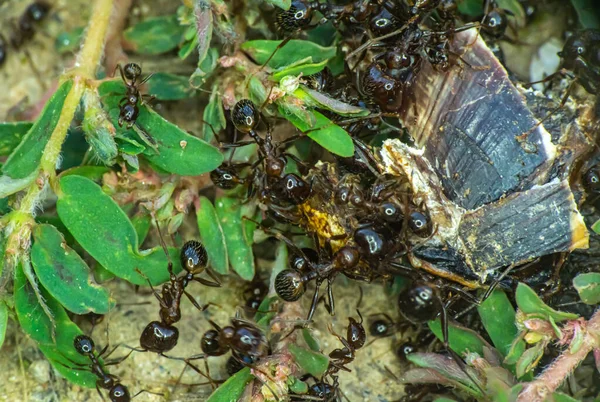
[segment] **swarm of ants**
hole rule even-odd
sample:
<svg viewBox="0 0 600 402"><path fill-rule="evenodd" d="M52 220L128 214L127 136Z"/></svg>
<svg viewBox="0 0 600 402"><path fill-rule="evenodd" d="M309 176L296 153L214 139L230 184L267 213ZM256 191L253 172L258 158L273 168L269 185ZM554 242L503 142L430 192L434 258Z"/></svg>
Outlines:
<svg viewBox="0 0 600 402"><path fill-rule="evenodd" d="M246 90L240 89L225 107L228 127L214 134L214 143L228 157L205 181L206 194L236 196L242 204L256 205L257 214L244 217L244 223L254 224L269 244L284 244L290 256L270 283L259 275L245 288L237 313L226 320L217 320L220 302L192 293L192 282L224 292L231 281L219 277L210 267L207 251L202 241L168 236L152 211L152 232L167 256L169 281L154 287L140 266L135 269L149 284L148 298L159 315L140 330L137 344L119 345L108 352L108 344L98 353L91 336L81 335L73 339L73 350L90 360L88 365L65 360L65 367L92 372L98 379L96 387L100 398L120 402L154 393L143 389L133 396L122 380L107 369L139 353L156 354L156 361L177 361L199 375L212 392L223 386L229 377L248 367L258 380L244 396L248 401L260 391L276 400L351 401L342 386L365 350L385 338L394 345L388 353L397 357L399 367L409 366L408 355L420 351L435 351L450 356L468 377L464 356L459 356L449 347L449 325L456 322L475 329L481 329L475 310L496 288L511 293L518 282L525 282L542 293L549 303L567 286L561 272L570 249L555 251L563 257L550 269L541 267L540 258L501 266L482 280L462 254L447 247L430 248L442 231L435 211L416 194L414 177L390 173L383 161L375 137L384 131L389 138L411 144L409 122L400 120L406 111L419 105L417 86L426 70L443 74L490 69L488 65L474 65L452 45L457 37L471 30L491 48L502 41L519 42L510 31L512 13L493 0L482 1L483 14L469 17L460 12L458 0L364 0L324 1L292 0L289 8L263 7L258 14L271 26L281 42L263 63L253 63L253 72L260 80L269 74L268 63L294 39L303 38L324 24L333 27L344 70L335 76L328 67L314 74L298 77L303 88L368 111L367 117L345 118L325 109L321 112L351 135L355 155L342 157L319 149L300 157L295 144L305 143L311 131L300 132L276 118L270 92L262 105L252 101ZM600 32L592 29L572 31L559 54L562 68L542 81L549 84L564 76L569 82L557 108L540 117L541 123L558 113L578 86L591 95L597 95L600 84ZM319 326L337 343L324 345L320 351L329 358L326 370L317 376L305 372L297 377L308 386L303 393L277 389L280 374L270 363L290 357L285 346ZM141 106L151 107L152 94L143 93L150 74L143 75L141 64L131 61L114 69L127 89L119 104L118 126L143 128L138 121ZM343 311L351 311L344 333L318 320L327 315L336 316L336 291L345 287L389 289L401 277L405 284L400 291L390 293L388 310L375 312L362 296L344 302ZM26 45L51 7L44 2L34 2L0 39L0 67L9 53ZM595 163L577 161L577 168L568 172L579 207L596 203L600 189L600 170ZM193 339L201 354L172 355L187 321L205 320L208 328ZM451 387L431 385L406 385L401 401L433 400L437 394L452 395ZM235 159L238 150L252 144L258 151L247 162ZM386 367L379 367L383 381L395 381L402 375ZM172 261L166 243L180 244L180 261ZM439 340L427 327L427 323L439 319L442 333ZM228 353L226 370L214 370L214 360ZM253 318L270 314L276 317L266 327ZM182 313L185 298L201 314ZM105 360L119 348L125 351L120 358ZM528 11L535 10L535 2L521 2ZM262 304L269 296L276 296L276 303ZM302 314L288 315L294 307ZM251 64L251 55L242 55ZM150 139L155 145L161 138Z"/></svg>

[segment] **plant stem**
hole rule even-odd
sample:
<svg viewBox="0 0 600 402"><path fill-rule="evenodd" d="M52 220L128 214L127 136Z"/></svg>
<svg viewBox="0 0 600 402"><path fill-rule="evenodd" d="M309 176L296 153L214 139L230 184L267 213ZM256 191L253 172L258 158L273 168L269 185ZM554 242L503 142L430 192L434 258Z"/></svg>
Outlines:
<svg viewBox="0 0 600 402"><path fill-rule="evenodd" d="M579 365L593 349L600 347L600 308L594 314L587 323L583 342L580 348L576 352L571 353L568 348L549 366L533 381L525 384L523 391L519 395L518 402L540 402L546 400L564 381Z"/></svg>
<svg viewBox="0 0 600 402"><path fill-rule="evenodd" d="M6 266L13 266L19 255L28 255L30 244L31 229L34 223L33 216L37 207L43 199L43 192L49 182L53 184L56 173L55 168L60 157L60 152L67 133L67 129L72 121L81 98L90 80L94 80L96 68L101 60L106 34L109 24L114 0L97 0L91 15L89 26L84 44L78 56L75 68L63 75L62 79L72 79L74 83L64 102L59 119L44 150L37 178L30 184L18 208L14 213L8 226L9 235L6 248L6 261L11 263ZM9 275L5 271L0 284L0 293L4 293Z"/></svg>

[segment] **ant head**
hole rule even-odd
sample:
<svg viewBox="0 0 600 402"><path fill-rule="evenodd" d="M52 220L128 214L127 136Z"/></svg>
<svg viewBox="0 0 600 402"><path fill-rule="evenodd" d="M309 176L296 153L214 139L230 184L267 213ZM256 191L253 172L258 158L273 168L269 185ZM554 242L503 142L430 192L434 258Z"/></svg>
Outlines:
<svg viewBox="0 0 600 402"><path fill-rule="evenodd" d="M78 335L74 340L74 346L77 352L82 355L88 355L94 352L95 346L93 340L89 337L85 335Z"/></svg>
<svg viewBox="0 0 600 402"><path fill-rule="evenodd" d="M302 275L300 272L292 269L287 269L280 272L276 277L274 286L278 296L285 301L290 302L297 301L304 294L306 289Z"/></svg>
<svg viewBox="0 0 600 402"><path fill-rule="evenodd" d="M124 74L127 79L134 81L141 75L142 71L141 66L135 63L129 63L124 66Z"/></svg>
<svg viewBox="0 0 600 402"><path fill-rule="evenodd" d="M185 243L181 249L180 258L182 267L188 272L192 273L196 273L202 271L206 267L208 260L207 252L204 246L199 241L192 240Z"/></svg>
<svg viewBox="0 0 600 402"><path fill-rule="evenodd" d="M326 401L330 401L335 400L336 395L335 394L335 388L331 385L322 381L314 383L308 390L308 395L313 397L317 397L321 400Z"/></svg>
<svg viewBox="0 0 600 402"><path fill-rule="evenodd" d="M259 114L256 107L252 101L248 99L242 99L235 104L232 110L231 114L231 118L233 123L237 130L243 133L248 133L254 129L258 123L259 118Z"/></svg>
<svg viewBox="0 0 600 402"><path fill-rule="evenodd" d="M359 349L365 345L366 339L366 333L364 328L362 324L362 316L361 318L361 322L356 321L353 317L349 317L349 324L347 328L347 340L350 345L355 349Z"/></svg>
<svg viewBox="0 0 600 402"><path fill-rule="evenodd" d="M234 188L240 184L240 180L237 173L236 169L232 166L224 164L216 169L210 172L210 177L212 181L216 186L220 188L229 190Z"/></svg>
<svg viewBox="0 0 600 402"><path fill-rule="evenodd" d="M431 221L427 214L419 211L413 211L410 215L408 221L408 225L412 232L418 236L423 237L428 237L431 233Z"/></svg>
<svg viewBox="0 0 600 402"><path fill-rule="evenodd" d="M140 337L140 344L143 349L157 353L163 353L168 351L175 347L178 341L179 333L178 329L171 325L167 325L157 321L153 321L146 326Z"/></svg>
<svg viewBox="0 0 600 402"><path fill-rule="evenodd" d="M391 335L392 331L393 323L388 320L384 318L373 320L369 326L369 335L376 337L386 337Z"/></svg>
<svg viewBox="0 0 600 402"><path fill-rule="evenodd" d="M259 328L249 324L237 325L235 329L235 334L231 344L232 349L235 350L235 355L244 355L253 358L259 358L268 355L268 344L265 336Z"/></svg>
<svg viewBox="0 0 600 402"><path fill-rule="evenodd" d="M370 31L372 32L374 37L379 37L387 34L400 28L402 24L386 7L382 7L379 13L373 16L370 21L369 24Z"/></svg>
<svg viewBox="0 0 600 402"><path fill-rule="evenodd" d="M494 37L498 38L502 37L505 33L506 29L508 25L508 20L505 12L501 9L494 9L488 13L485 17L483 21L483 28L485 32Z"/></svg>
<svg viewBox="0 0 600 402"><path fill-rule="evenodd" d="M304 255L297 255L291 254L290 257L289 262L292 269L300 272L304 272L308 271L312 264L317 264L319 260L319 256L316 250L309 248L302 248L301 250Z"/></svg>
<svg viewBox="0 0 600 402"><path fill-rule="evenodd" d="M127 387L119 383L117 383L110 389L109 394L109 399L113 402L127 402L131 401L131 398Z"/></svg>
<svg viewBox="0 0 600 402"><path fill-rule="evenodd" d="M274 189L285 201L297 205L303 203L310 195L312 190L310 185L305 180L293 173L288 173L279 181Z"/></svg>
<svg viewBox="0 0 600 402"><path fill-rule="evenodd" d="M354 267L358 264L360 260L360 256L359 252L355 247L345 246L337 251L335 255L334 262L337 266L343 269L350 269Z"/></svg>
<svg viewBox="0 0 600 402"><path fill-rule="evenodd" d="M416 347L412 342L408 341L400 344L396 347L395 351L396 355L402 362L406 362L407 360L407 356L410 354L415 352L417 348Z"/></svg>
<svg viewBox="0 0 600 402"><path fill-rule="evenodd" d="M398 302L401 314L409 321L416 323L423 323L435 319L441 310L441 304L436 288L425 282L417 282L400 294Z"/></svg>
<svg viewBox="0 0 600 402"><path fill-rule="evenodd" d="M591 193L600 193L600 177L599 172L597 167L593 167L584 174L583 180L583 184L586 190Z"/></svg>
<svg viewBox="0 0 600 402"><path fill-rule="evenodd" d="M214 329L208 331L202 336L201 343L201 348L204 353L210 356L218 356L224 354L228 349L221 344L219 339L220 335L220 332Z"/></svg>
<svg viewBox="0 0 600 402"><path fill-rule="evenodd" d="M226 364L226 370L230 377L244 368L244 366L236 357L232 356L230 356L227 361Z"/></svg>
<svg viewBox="0 0 600 402"><path fill-rule="evenodd" d="M400 224L403 220L403 214L401 209L399 205L393 202L383 202L379 207L379 215L382 220L388 223L393 224Z"/></svg>
<svg viewBox="0 0 600 402"><path fill-rule="evenodd" d="M351 189L350 187L342 186L337 189L334 196L334 202L339 205L344 205L348 203L350 199L351 193Z"/></svg>
<svg viewBox="0 0 600 402"><path fill-rule="evenodd" d="M41 1L36 1L28 6L25 11L24 15L32 21L38 22L45 18L51 7L49 4Z"/></svg>
<svg viewBox="0 0 600 402"><path fill-rule="evenodd" d="M282 10L276 14L276 25L278 29L284 32L292 32L304 29L308 27L312 19L312 9L306 0L293 0L291 6L287 11Z"/></svg>
<svg viewBox="0 0 600 402"><path fill-rule="evenodd" d="M378 63L372 63L366 72L362 79L362 92L368 96L383 110L387 112L391 112L398 111L402 103L402 83L396 80L384 72Z"/></svg>

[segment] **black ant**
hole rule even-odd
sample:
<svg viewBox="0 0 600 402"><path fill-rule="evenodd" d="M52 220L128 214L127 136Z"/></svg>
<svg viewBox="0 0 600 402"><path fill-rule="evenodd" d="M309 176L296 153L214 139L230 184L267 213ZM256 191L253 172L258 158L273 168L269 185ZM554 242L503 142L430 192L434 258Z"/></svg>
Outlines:
<svg viewBox="0 0 600 402"><path fill-rule="evenodd" d="M117 65L122 79L126 86L126 94L119 103L120 110L118 123L121 128L125 122L127 124L126 128L131 128L136 122L139 112L138 102L146 103L154 99L154 96L139 93L139 87L148 81L154 74L149 74L142 80L138 82L136 81L141 77L142 69L137 63L128 63L123 67L119 64ZM149 97L148 101L144 102L144 97Z"/></svg>
<svg viewBox="0 0 600 402"><path fill-rule="evenodd" d="M381 317L376 319L370 320L369 329L369 333L372 337L379 338L383 338L392 336L399 328L399 324L394 321L387 313L378 313L371 316L372 317Z"/></svg>
<svg viewBox="0 0 600 402"><path fill-rule="evenodd" d="M258 312L259 307L261 303L268 293L269 289L267 285L264 282L257 278L254 279L248 286L244 291L245 307L247 309L251 312Z"/></svg>
<svg viewBox="0 0 600 402"><path fill-rule="evenodd" d="M98 359L104 355L108 348L108 343L98 354L98 356L95 355L95 345L92 339L85 335L80 335L74 338L74 347L78 353L89 358L91 362L89 366L92 373L98 377L96 384L96 388L101 398L103 399L100 388L109 391L109 399L113 402L127 402L131 400L128 388L120 383L117 377L106 372ZM106 365L112 365L117 364L126 359L130 355L128 354L123 357L115 361L103 364Z"/></svg>
<svg viewBox="0 0 600 402"><path fill-rule="evenodd" d="M200 242L192 240L185 243L181 249L180 258L181 264L186 273L177 277L173 271L173 264L159 228L157 224L161 245L168 259L168 270L170 277L170 282L163 284L161 294L155 289L147 278L148 282L160 304L160 321L153 321L147 325L140 337L140 345L143 351L149 351L163 354L175 347L178 341L179 331L173 324L178 322L181 318L180 302L184 294L198 310L203 311L212 303L200 306L191 294L185 290L191 281L196 281L204 285L212 287L221 287L220 282L207 267L208 258L205 248ZM214 280L212 281L195 276L205 271Z"/></svg>
<svg viewBox="0 0 600 402"><path fill-rule="evenodd" d="M366 333L362 324L363 320L362 316L358 310L357 311L360 318L360 322L349 316L349 323L347 329L346 338L343 337L337 334L329 327L330 332L343 343L343 348L334 349L329 355L330 359L329 366L324 376L331 376L336 374L341 370L350 372L351 370L345 366L355 360L355 351L363 347L366 341Z"/></svg>
<svg viewBox="0 0 600 402"><path fill-rule="evenodd" d="M51 7L48 3L41 1L36 1L28 6L20 17L16 25L13 21L13 31L7 42L0 33L0 66L3 65L6 60L7 54L8 43L15 49L19 49L28 41L32 39L35 33L35 25L45 19ZM26 51L25 53L33 69L35 70L35 66L31 61L30 55Z"/></svg>

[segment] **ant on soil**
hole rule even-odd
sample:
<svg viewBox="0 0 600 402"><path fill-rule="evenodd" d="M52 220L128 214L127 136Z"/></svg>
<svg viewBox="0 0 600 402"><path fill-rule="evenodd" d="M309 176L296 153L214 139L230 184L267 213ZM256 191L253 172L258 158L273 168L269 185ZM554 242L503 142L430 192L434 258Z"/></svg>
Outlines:
<svg viewBox="0 0 600 402"><path fill-rule="evenodd" d="M200 306L193 296L187 292L186 288L191 281L196 281L204 285L212 287L222 286L218 279L207 266L208 258L205 248L200 242L193 240L186 242L181 249L180 258L181 264L186 273L177 277L173 271L173 264L157 223L157 228L161 245L168 260L168 270L170 277L169 282L163 284L161 294L152 285L150 280L146 277L154 295L160 303L160 321L153 321L147 325L140 337L140 343L141 349L133 349L137 351L150 351L163 355L177 344L179 336L179 331L173 324L181 320L180 302L184 294L198 310L203 311L212 303ZM212 281L195 276L205 271L211 277ZM142 272L137 272L144 276Z"/></svg>
<svg viewBox="0 0 600 402"><path fill-rule="evenodd" d="M360 322L356 321L353 317L349 317L349 323L347 328L346 339L334 332L330 325L328 330L342 343L344 347L335 349L329 354L330 359L329 366L324 376L332 376L336 374L341 370L350 372L351 370L345 366L355 360L355 351L363 347L366 341L366 333L362 324L363 320L362 315L358 309L357 313L360 318Z"/></svg>

